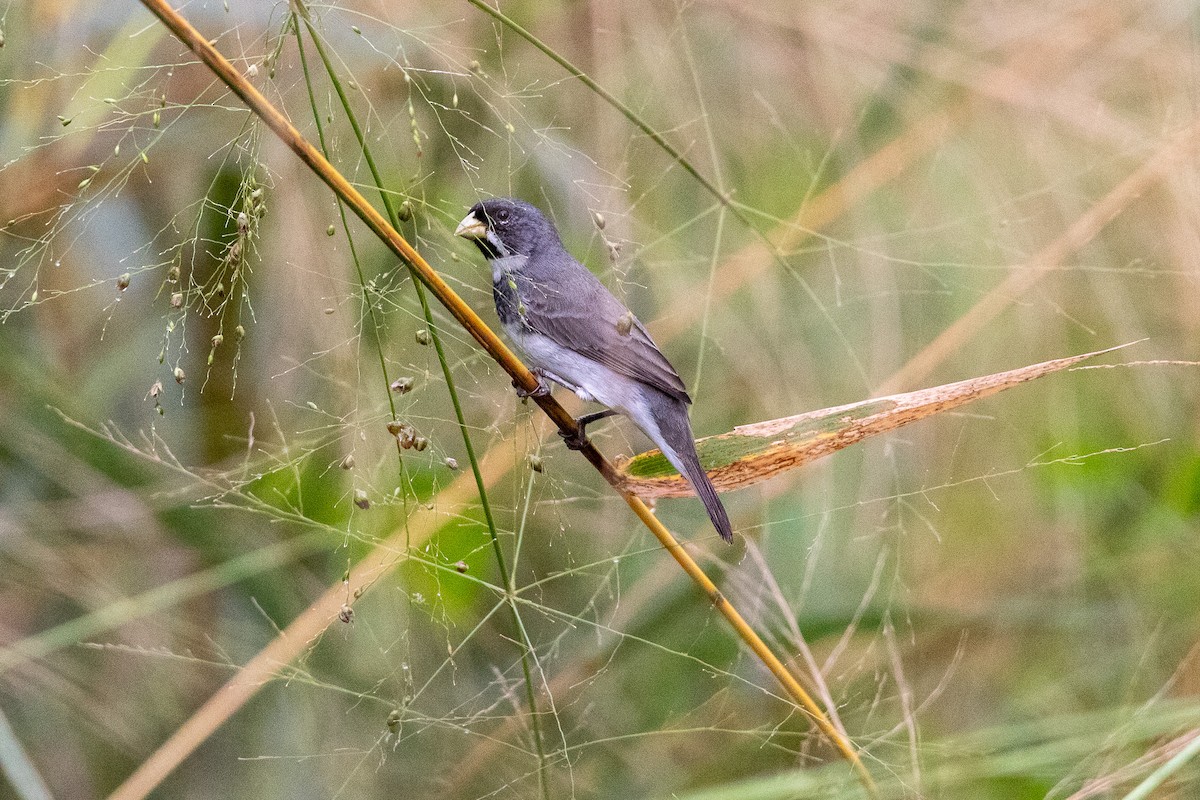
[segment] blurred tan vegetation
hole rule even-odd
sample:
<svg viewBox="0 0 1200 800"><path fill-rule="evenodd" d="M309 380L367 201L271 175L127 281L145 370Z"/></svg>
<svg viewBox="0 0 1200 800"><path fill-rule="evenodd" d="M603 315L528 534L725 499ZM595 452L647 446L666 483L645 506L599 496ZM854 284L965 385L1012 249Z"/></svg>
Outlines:
<svg viewBox="0 0 1200 800"><path fill-rule="evenodd" d="M1200 723L1200 474L1197 345L1200 328L1197 11L1186 3L712 3L504 3L498 8L627 104L724 193L722 202L603 99L502 23L467 3L343 3L311 9L391 191L413 211L403 233L489 322L490 271L452 228L477 198L518 194L552 214L569 247L642 317L692 389L697 435L1145 339L1093 368L1060 373L866 442L726 497L739 540L725 547L693 498L661 500L656 509L759 631L833 710L889 796L963 798L1124 797L1161 769L1157 798L1193 796L1200 782L1187 750ZM0 797L109 795L212 698L232 713L162 781L161 797L539 797L595 797L858 797L853 777L615 495L439 307L434 311L532 649L517 636L446 382L408 272L352 219L353 250L331 194L140 6L28 0L0 8L0 719ZM312 141L318 138L288 5L208 0L181 9ZM375 200L370 172L309 39L308 69L333 162ZM268 666L237 710L216 692L307 612L319 625L296 637L298 659ZM387 430L390 380L413 382L391 401L429 447L399 452ZM612 458L649 447L627 423L607 420L591 437ZM521 655L530 668L544 757L539 760Z"/></svg>

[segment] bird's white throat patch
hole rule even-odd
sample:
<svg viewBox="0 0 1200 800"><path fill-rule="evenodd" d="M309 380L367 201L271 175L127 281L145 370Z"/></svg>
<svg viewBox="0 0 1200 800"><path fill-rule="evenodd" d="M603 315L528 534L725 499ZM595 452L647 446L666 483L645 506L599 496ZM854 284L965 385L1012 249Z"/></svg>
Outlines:
<svg viewBox="0 0 1200 800"><path fill-rule="evenodd" d="M493 283L498 283L506 273L512 273L520 271L528 260L528 256L522 255L509 255L491 259L490 258L489 263L492 269ZM492 234L489 231L489 238Z"/></svg>
<svg viewBox="0 0 1200 800"><path fill-rule="evenodd" d="M511 252L498 235L489 227L484 233L484 237L500 255L501 259L513 256Z"/></svg>

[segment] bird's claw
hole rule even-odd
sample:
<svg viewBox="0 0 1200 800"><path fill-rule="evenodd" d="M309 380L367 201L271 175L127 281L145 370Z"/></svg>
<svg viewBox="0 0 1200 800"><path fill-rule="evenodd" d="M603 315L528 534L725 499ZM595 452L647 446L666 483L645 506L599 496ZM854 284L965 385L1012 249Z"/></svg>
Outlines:
<svg viewBox="0 0 1200 800"><path fill-rule="evenodd" d="M538 398L546 396L551 393L551 389L541 376L534 374L538 381L538 387L531 391L527 390L514 379L512 384L518 397L522 399L530 397Z"/></svg>
<svg viewBox="0 0 1200 800"><path fill-rule="evenodd" d="M586 435L582 427L576 427L575 431L569 432L561 430L557 431L558 435L563 439L565 445L568 449L578 451L583 449L589 445L590 441Z"/></svg>
<svg viewBox="0 0 1200 800"><path fill-rule="evenodd" d="M575 420L575 431L567 433L559 429L558 434L564 441L567 448L573 450L581 450L590 445L590 441L586 435L586 428L589 424L614 415L618 413L615 409L607 409L602 411L581 416Z"/></svg>

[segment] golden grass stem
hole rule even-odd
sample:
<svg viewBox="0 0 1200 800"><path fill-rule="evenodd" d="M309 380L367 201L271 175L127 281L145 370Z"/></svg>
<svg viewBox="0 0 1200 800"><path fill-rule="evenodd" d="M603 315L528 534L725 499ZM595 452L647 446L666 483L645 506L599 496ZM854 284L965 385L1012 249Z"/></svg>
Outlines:
<svg viewBox="0 0 1200 800"><path fill-rule="evenodd" d="M741 639L772 673L791 697L797 701L813 722L832 742L845 759L852 764L869 794L875 796L876 790L871 776L851 743L833 724L827 715L730 602L643 501L635 495L621 492L627 503L681 567L708 597L713 605L726 619Z"/></svg>
<svg viewBox="0 0 1200 800"><path fill-rule="evenodd" d="M394 253L402 259L476 341L523 388L531 392L539 386L536 377L386 219L337 170L210 42L163 0L141 0L152 13L255 113ZM841 754L854 766L869 794L875 794L873 781L849 740L831 724L827 716L670 533L640 499L619 489L620 477L609 461L589 443L581 453L622 496L633 510L732 625L736 633L775 676L790 696L814 719L816 726L832 740ZM187 754L156 760L165 745L112 796L121 800L145 797ZM545 413L565 434L577 431L574 419L552 396L534 398ZM217 727L199 724L190 729L198 714L167 743L172 744L186 730L192 749ZM276 668L272 654L262 666ZM205 705L224 702L220 693ZM232 701L239 702L239 693L231 689ZM239 680L250 680L252 676L239 675ZM269 648L254 659L257 663Z"/></svg>

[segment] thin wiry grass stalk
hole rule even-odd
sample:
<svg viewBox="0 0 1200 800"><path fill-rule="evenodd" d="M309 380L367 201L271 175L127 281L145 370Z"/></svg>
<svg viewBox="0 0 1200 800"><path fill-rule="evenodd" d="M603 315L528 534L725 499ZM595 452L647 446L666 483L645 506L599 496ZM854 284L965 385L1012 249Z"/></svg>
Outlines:
<svg viewBox="0 0 1200 800"><path fill-rule="evenodd" d="M688 158L636 112L566 58L503 12L486 4L483 0L468 0L474 5L526 40L607 102L654 142L722 204L751 229L756 228L732 202L728 194L695 167Z"/></svg>
<svg viewBox="0 0 1200 800"><path fill-rule="evenodd" d="M529 661L534 648L515 601L515 577L509 569L500 542L489 499L455 383L424 287L410 265L410 273L447 387L467 456L476 484L493 551L507 596L508 603L521 646L520 656L534 742L539 764L538 776L541 793L545 800L549 800L549 790L546 781L546 760L535 688ZM361 125L312 20L306 5L300 0L292 0L295 11L293 18L303 20L355 136L361 153L375 183L393 228L399 230L401 221L391 195L387 190ZM329 154L306 67L305 76L314 115L325 155ZM358 274L364 297L370 307L373 322L375 315L360 266ZM298 24L293 24L302 60L304 59L303 41ZM393 419L396 415L385 368L384 379ZM345 227L344 205L339 198L338 207ZM380 360L383 365L383 353L380 345Z"/></svg>
<svg viewBox="0 0 1200 800"><path fill-rule="evenodd" d="M390 388L391 382L382 345L383 329L369 291L368 286L342 201L337 198L337 207L342 228L346 236L351 258L355 268L363 303L369 316L376 344L375 350L378 357L384 389L388 402L391 420L398 420L394 396ZM293 22L301 66L322 152L328 157L329 151L310 76L307 59L299 29ZM395 444L400 472L400 486L406 486L405 467L402 448L397 437ZM407 511L408 492L404 490L402 497Z"/></svg>
<svg viewBox="0 0 1200 800"><path fill-rule="evenodd" d="M215 693L116 789L108 800L143 800L181 763L287 665L294 661L337 616L345 599L347 583L339 582L330 587L287 626L283 632L258 653ZM360 588L370 587L404 560L404 555L433 536L442 526L441 518L430 515L378 542L350 571L348 584ZM509 447L495 446L481 464L485 485L493 486L511 471L512 458ZM474 488L474 480L463 473L440 493L441 499L451 507L468 501Z"/></svg>
<svg viewBox="0 0 1200 800"><path fill-rule="evenodd" d="M1200 118L1175 134L1150 157L1080 216L1062 233L1038 252L1023 265L1017 267L952 324L947 327L878 389L884 394L896 392L921 380L950 354L960 352L965 342L1031 289L1072 254L1085 246L1132 203L1159 181L1170 176L1177 165L1194 154L1200 143Z"/></svg>
<svg viewBox="0 0 1200 800"><path fill-rule="evenodd" d="M532 393L539 381L517 357L406 240L251 83L188 22L162 0L143 0L143 4L263 121L315 174L333 190L380 239L412 268L414 273L496 362L512 376L516 384ZM589 442L580 452L618 492L634 512L710 600L744 642L853 767L866 790L874 796L874 782L852 743L833 726L826 714L641 499L622 488L615 467ZM575 419L549 394L534 400L565 435L578 435Z"/></svg>
<svg viewBox="0 0 1200 800"><path fill-rule="evenodd" d="M758 241L749 243L724 260L711 284L714 300L727 297L763 273L775 254L788 254L885 185L898 178L921 158L933 152L959 131L969 117L972 105L966 96L956 93L949 98L947 107L931 112L908 125L903 132L846 171L837 181L811 196L806 195L791 220L774 219L775 228L768 234L769 243ZM1020 82L1015 72L1020 67L1031 73L1036 72L1049 80L1045 73L1048 66L1040 61L1029 63L1028 53L1042 40L1037 40L1011 55L1004 64L982 73L977 79L966 82L972 91L1007 102L1015 102L1016 89L1004 93L996 87L1009 87ZM656 336L668 336L693 323L703 310L701 305L687 304L653 326ZM1056 61L1062 62L1068 54L1086 52L1093 39L1087 37L1058 36L1069 44L1054 48ZM756 23L774 28L780 25L753 6L738 3L728 10ZM1020 93L1041 95L1036 87L1020 83ZM1058 27L1045 33L1047 40L1062 32ZM789 34L798 32L791 25L782 28ZM960 69L951 73L959 80L962 74ZM697 291L690 288L681 293L686 296Z"/></svg>
<svg viewBox="0 0 1200 800"><path fill-rule="evenodd" d="M526 40L603 99L652 140L704 188L765 246L773 262L795 279L801 289L833 331L844 351L845 358L866 383L867 371L860 361L855 350L840 327L807 281L784 257L764 231L751 220L751 212L756 210L739 202L696 168L685 155L637 113L566 58L511 18L480 0L469 0L472 4L493 17Z"/></svg>
<svg viewBox="0 0 1200 800"><path fill-rule="evenodd" d="M30 661L39 660L62 649L123 626L133 621L277 568L328 548L329 532L321 530L300 535L260 548L217 565L155 587L137 595L120 599L7 646L0 653L0 675Z"/></svg>
<svg viewBox="0 0 1200 800"><path fill-rule="evenodd" d="M810 197L806 196L790 220L774 220L776 226L768 235L769 245L757 240L747 244L723 260L716 270L711 283L714 300L725 299L763 274L774 253L787 253L794 250L886 184L900 176L919 159L932 152L952 135L966 118L967 104L958 103L947 109L933 112L907 128L904 132L847 171L839 180ZM656 338L673 336L695 322L704 310L701 304L686 304L652 326ZM681 292L681 296L693 296L701 292L698 284Z"/></svg>

